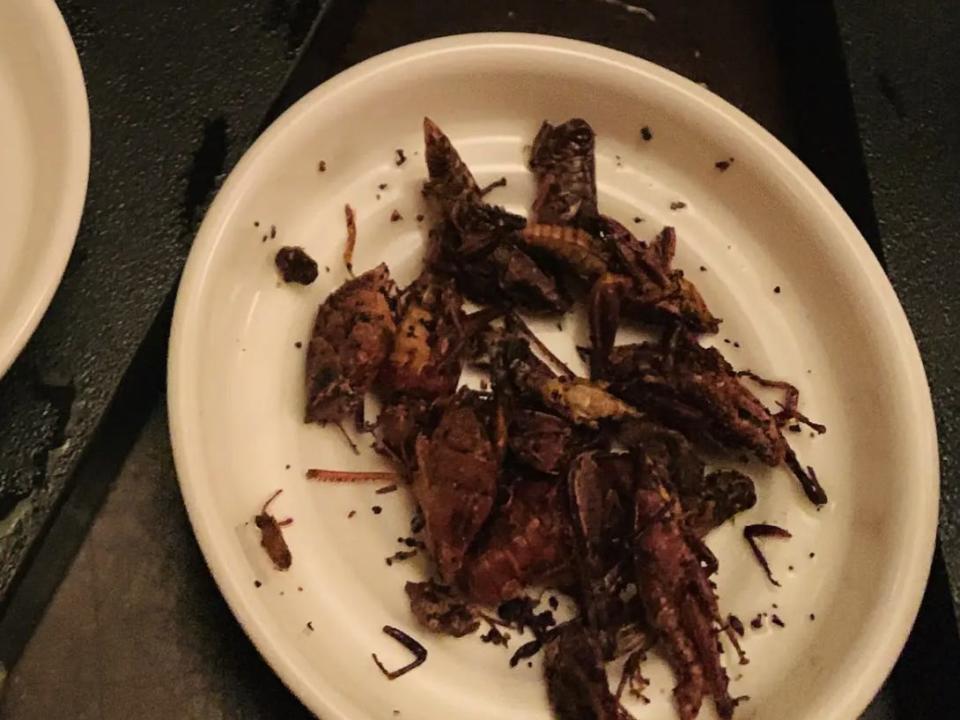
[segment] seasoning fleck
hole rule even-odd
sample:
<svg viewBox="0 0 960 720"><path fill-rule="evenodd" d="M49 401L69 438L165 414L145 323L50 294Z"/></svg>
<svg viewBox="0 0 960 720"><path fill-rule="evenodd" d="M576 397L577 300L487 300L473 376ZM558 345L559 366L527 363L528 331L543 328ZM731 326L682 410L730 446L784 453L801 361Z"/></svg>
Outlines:
<svg viewBox="0 0 960 720"><path fill-rule="evenodd" d="M701 272L706 272L707 270L706 266L701 265L699 269L700 269Z"/></svg>
<svg viewBox="0 0 960 720"><path fill-rule="evenodd" d="M378 185L378 189L383 190L385 190L388 186L388 184L386 183L381 183Z"/></svg>
<svg viewBox="0 0 960 720"><path fill-rule="evenodd" d="M399 148L395 150L395 162L396 166L401 167L406 161L406 157L403 148Z"/></svg>
<svg viewBox="0 0 960 720"><path fill-rule="evenodd" d="M382 510L381 506L376 505L371 507L372 512L376 515L377 515L381 514Z"/></svg>
<svg viewBox="0 0 960 720"><path fill-rule="evenodd" d="M647 126L641 127L641 136L643 140L649 142L653 137L652 130Z"/></svg>
<svg viewBox="0 0 960 720"><path fill-rule="evenodd" d="M294 347L298 349L301 349L303 345L304 344L300 341L296 341L294 344Z"/></svg>
<svg viewBox="0 0 960 720"><path fill-rule="evenodd" d="M639 217L640 216L636 216L633 218L633 222L638 224L642 222L643 222L643 218Z"/></svg>
<svg viewBox="0 0 960 720"><path fill-rule="evenodd" d="M254 580L254 585L256 588L260 588L262 586L262 582L258 580Z"/></svg>
<svg viewBox="0 0 960 720"><path fill-rule="evenodd" d="M312 632L313 630L314 632L314 627L312 623L312 621L308 621L306 624L307 629Z"/></svg>
<svg viewBox="0 0 960 720"><path fill-rule="evenodd" d="M779 285L774 287L774 293L779 294L781 293L781 288Z"/></svg>
<svg viewBox="0 0 960 720"><path fill-rule="evenodd" d="M733 161L733 157L728 160L723 160L715 162L715 167L722 172L726 171L730 166Z"/></svg>
<svg viewBox="0 0 960 720"><path fill-rule="evenodd" d="M422 222L424 218L424 216L422 213L418 213L416 216L416 221L418 222Z"/></svg>
<svg viewBox="0 0 960 720"><path fill-rule="evenodd" d="M736 615L730 614L727 619L730 626L740 637L743 637L745 633L745 629L742 621Z"/></svg>
<svg viewBox="0 0 960 720"><path fill-rule="evenodd" d="M327 166L325 161L324 160L320 160L318 164L318 171L322 173L326 172Z"/></svg>
<svg viewBox="0 0 960 720"><path fill-rule="evenodd" d="M771 617L771 622L775 625L779 627L785 627L785 623L780 619L778 615L774 614Z"/></svg>
<svg viewBox="0 0 960 720"><path fill-rule="evenodd" d="M686 203L682 201L675 201L670 203L670 209L675 211L682 209L686 207Z"/></svg>
<svg viewBox="0 0 960 720"><path fill-rule="evenodd" d="M390 215L390 221L395 222L399 221L403 219L401 213L395 208Z"/></svg>
<svg viewBox="0 0 960 720"><path fill-rule="evenodd" d="M356 510L350 510L347 515L347 517L348 519L353 518L356 514Z"/></svg>

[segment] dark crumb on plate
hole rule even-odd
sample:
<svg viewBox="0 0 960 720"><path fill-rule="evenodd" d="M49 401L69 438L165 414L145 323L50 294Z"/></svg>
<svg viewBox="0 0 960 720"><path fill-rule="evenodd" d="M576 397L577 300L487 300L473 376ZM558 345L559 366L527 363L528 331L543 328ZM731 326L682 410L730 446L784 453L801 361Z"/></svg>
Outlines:
<svg viewBox="0 0 960 720"><path fill-rule="evenodd" d="M733 345L735 348L739 348L740 347L740 343L738 341L734 341L733 344Z"/></svg>
<svg viewBox="0 0 960 720"><path fill-rule="evenodd" d="M254 224L254 227L259 227L260 225L259 221L257 221L255 220L253 224Z"/></svg>
<svg viewBox="0 0 960 720"><path fill-rule="evenodd" d="M736 616L732 614L729 614L727 620L729 626L741 637L743 637L745 633L745 628L742 621Z"/></svg>
<svg viewBox="0 0 960 720"><path fill-rule="evenodd" d="M785 627L785 623L780 619L778 615L774 614L771 617L771 622L775 625L782 628Z"/></svg>
<svg viewBox="0 0 960 720"><path fill-rule="evenodd" d="M705 272L707 271L707 267L702 265L699 268L701 272Z"/></svg>
<svg viewBox="0 0 960 720"><path fill-rule="evenodd" d="M481 641L485 643L492 644L504 647L508 647L510 637L509 633L501 632L494 624L490 623L488 632L480 636Z"/></svg>
<svg viewBox="0 0 960 720"><path fill-rule="evenodd" d="M374 514L379 515L382 511L382 507L377 505L371 507L371 510Z"/></svg>
<svg viewBox="0 0 960 720"><path fill-rule="evenodd" d="M813 438L817 437L817 434L814 432L810 432L810 437Z"/></svg>
<svg viewBox="0 0 960 720"><path fill-rule="evenodd" d="M379 488L374 492L377 494L386 494L390 493L395 492L398 488L396 484L391 484L386 486Z"/></svg>
<svg viewBox="0 0 960 720"><path fill-rule="evenodd" d="M652 140L653 136L651 129L647 126L641 127L641 136L644 141L648 141Z"/></svg>
<svg viewBox="0 0 960 720"><path fill-rule="evenodd" d="M267 238L268 240L268 235L266 234L264 234L261 239L262 242L266 242Z"/></svg>
<svg viewBox="0 0 960 720"><path fill-rule="evenodd" d="M811 559L815 557L815 553L814 552L810 552L809 554L809 558L811 558Z"/></svg>
<svg viewBox="0 0 960 720"><path fill-rule="evenodd" d="M282 528L292 523L294 519L288 518L279 522L268 510L269 505L281 494L282 489L278 489L264 504L258 514L254 518L255 523L261 534L261 545L271 560L276 569L282 571L288 570L292 563L292 555L282 534Z"/></svg>
<svg viewBox="0 0 960 720"><path fill-rule="evenodd" d="M528 662L527 664L528 668L532 668L533 667L533 663L529 661Z"/></svg>
<svg viewBox="0 0 960 720"><path fill-rule="evenodd" d="M286 470L289 470L291 468L291 464L286 464L285 467Z"/></svg>
<svg viewBox="0 0 960 720"><path fill-rule="evenodd" d="M761 629L763 625L763 614L758 614L755 618L751 620L750 624L753 629Z"/></svg>
<svg viewBox="0 0 960 720"><path fill-rule="evenodd" d="M380 200L381 198L381 197L380 193L377 193L376 196L376 200Z"/></svg>
<svg viewBox="0 0 960 720"><path fill-rule="evenodd" d="M722 172L726 171L730 166L733 161L733 157L728 160L723 160L715 162L715 167Z"/></svg>
<svg viewBox="0 0 960 720"><path fill-rule="evenodd" d="M798 433L802 431L802 427L798 424L794 424L787 427L792 432Z"/></svg>
<svg viewBox="0 0 960 720"><path fill-rule="evenodd" d="M562 323L563 322L558 320L556 324L557 329L562 332L563 331L563 327Z"/></svg>
<svg viewBox="0 0 960 720"><path fill-rule="evenodd" d="M314 631L314 627L312 623L312 621L307 621L306 626L309 631Z"/></svg>
<svg viewBox="0 0 960 720"><path fill-rule="evenodd" d="M620 155L615 155L616 165L618 167L622 167L622 159Z"/></svg>
<svg viewBox="0 0 960 720"><path fill-rule="evenodd" d="M788 571L793 572L795 569L796 568L792 565L789 565L788 567Z"/></svg>
<svg viewBox="0 0 960 720"><path fill-rule="evenodd" d="M399 167L403 165L406 161L406 156L402 148L395 149L395 164Z"/></svg>
<svg viewBox="0 0 960 720"><path fill-rule="evenodd" d="M399 221L403 219L402 214L395 208L390 215L390 221L395 222Z"/></svg>
<svg viewBox="0 0 960 720"><path fill-rule="evenodd" d="M642 222L643 222L643 218L639 217L640 216L636 216L633 218L633 222L638 224Z"/></svg>
<svg viewBox="0 0 960 720"><path fill-rule="evenodd" d="M322 173L326 171L327 167L326 163L324 160L320 160L318 164L318 171Z"/></svg>
<svg viewBox="0 0 960 720"><path fill-rule="evenodd" d="M422 213L418 213L416 216L416 221L418 222L422 222L424 218L424 216Z"/></svg>
<svg viewBox="0 0 960 720"><path fill-rule="evenodd" d="M262 582L258 580L254 580L254 585L256 588L260 588L262 586Z"/></svg>
<svg viewBox="0 0 960 720"><path fill-rule="evenodd" d="M419 552L415 549L411 550L403 550L395 552L392 556L386 558L385 562L387 566L391 566L395 562L400 562L416 556Z"/></svg>
<svg viewBox="0 0 960 720"><path fill-rule="evenodd" d="M814 613L810 613L809 616L809 620L811 621L815 621L816 617Z"/></svg>
<svg viewBox="0 0 960 720"><path fill-rule="evenodd" d="M269 234L270 239L272 239L276 238L277 233L276 226L272 224L271 223Z"/></svg>
<svg viewBox="0 0 960 720"><path fill-rule="evenodd" d="M329 266L325 266L325 271L330 274L331 270Z"/></svg>
<svg viewBox="0 0 960 720"><path fill-rule="evenodd" d="M381 630L386 634L401 644L414 655L414 659L410 663L394 671L388 671L380 661L376 654L372 652L372 659L388 680L394 680L409 672L425 662L428 656L426 648L416 640L402 631L386 624Z"/></svg>
<svg viewBox="0 0 960 720"><path fill-rule="evenodd" d="M728 338L724 338L723 341L724 343L729 344L731 343L731 340Z"/></svg>
<svg viewBox="0 0 960 720"><path fill-rule="evenodd" d="M388 184L386 183L381 183L378 185L378 189L383 190L385 190L388 186Z"/></svg>
<svg viewBox="0 0 960 720"><path fill-rule="evenodd" d="M298 592L303 592L303 588L302 586L298 586L297 589Z"/></svg>
<svg viewBox="0 0 960 720"><path fill-rule="evenodd" d="M777 603L772 603L772 608L775 609L779 609Z"/></svg>
<svg viewBox="0 0 960 720"><path fill-rule="evenodd" d="M774 525L763 523L747 525L743 530L743 535L751 549L755 557L763 569L769 580L775 586L780 587L780 583L774 578L772 571L768 562L757 542L757 538L773 538L788 539L792 537L791 533L784 529Z"/></svg>
<svg viewBox="0 0 960 720"><path fill-rule="evenodd" d="M781 293L781 288L779 285L774 287L774 293L779 294Z"/></svg>
<svg viewBox="0 0 960 720"><path fill-rule="evenodd" d="M353 518L356 514L356 510L350 510L347 515L347 517L348 519Z"/></svg>
<svg viewBox="0 0 960 720"><path fill-rule="evenodd" d="M670 209L675 211L682 209L686 207L686 203L682 201L675 201L670 203Z"/></svg>
<svg viewBox="0 0 960 720"><path fill-rule="evenodd" d="M300 246L286 246L277 251L275 258L275 264L285 283L298 283L304 285L309 285L315 280L318 274L318 264Z"/></svg>

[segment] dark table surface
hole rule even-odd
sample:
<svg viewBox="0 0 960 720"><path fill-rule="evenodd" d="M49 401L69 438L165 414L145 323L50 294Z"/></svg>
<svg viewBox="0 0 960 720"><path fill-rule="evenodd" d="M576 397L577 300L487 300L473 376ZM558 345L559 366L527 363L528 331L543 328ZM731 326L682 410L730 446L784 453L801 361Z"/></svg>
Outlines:
<svg viewBox="0 0 960 720"><path fill-rule="evenodd" d="M0 388L0 515L25 500L38 508L34 523L22 537L0 537L0 599L9 586L16 589L0 607L0 663L9 664L25 649L0 691L0 718L239 718L306 717L307 713L266 667L232 618L207 572L182 509L167 437L162 378L171 292L202 210L222 177L263 124L329 75L378 52L426 37L481 30L531 31L578 37L642 56L705 84L761 122L800 156L838 198L887 267L914 324L934 387L945 472L941 544L918 623L894 674L866 714L867 719L959 717L960 648L950 582L960 579L957 489L954 462L957 371L950 319L957 304L960 186L960 94L956 37L960 12L945 3L929 2L911 12L854 1L785 3L756 0L717 0L710 4L656 0L638 1L656 20L613 0L362 1L270 0L223 3L218 11L175 0L157 0L155 14L121 10L108 0L64 0L65 13L80 47L94 114L94 165L87 216L66 281L36 339ZM145 268L147 283L98 288L97 275L119 267ZM148 153L129 159L117 153L135 138L156 134ZM115 309L118 329L100 327L97 303ZM141 63L131 59L173 33L177 39ZM114 132L112 117L135 116L130 129ZM156 98L150 87L168 87L170 95ZM135 228L150 228L148 236L127 237ZM308 31L318 14L323 17L312 37ZM285 75L305 45L291 76Z"/></svg>

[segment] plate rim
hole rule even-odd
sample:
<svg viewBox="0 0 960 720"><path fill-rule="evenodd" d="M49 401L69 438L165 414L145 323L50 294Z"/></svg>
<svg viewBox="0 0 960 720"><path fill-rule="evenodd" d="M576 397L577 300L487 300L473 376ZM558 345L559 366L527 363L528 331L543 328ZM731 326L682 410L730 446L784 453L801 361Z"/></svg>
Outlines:
<svg viewBox="0 0 960 720"><path fill-rule="evenodd" d="M30 286L30 302L19 304L9 323L9 341L0 346L0 379L6 374L33 335L46 312L61 282L76 241L85 205L89 180L91 151L91 132L88 97L80 59L68 26L54 0L29 0L25 5L38 21L39 33L47 38L51 44L49 58L63 83L60 99L63 105L65 122L70 138L62 163L63 195L60 212L52 224L48 237L51 242L50 250L43 263L50 269L36 277Z"/></svg>
<svg viewBox="0 0 960 720"><path fill-rule="evenodd" d="M728 122L796 183L797 189L838 231L836 241L847 245L886 316L888 341L898 350L898 374L902 375L915 413L913 450L920 480L913 514L912 542L903 551L910 577L898 577L898 592L882 636L875 632L874 652L867 658L853 687L836 702L829 717L839 719L859 716L878 691L900 655L918 611L929 574L935 546L939 503L939 458L935 417L929 387L917 343L896 292L865 239L835 198L797 156L757 122L725 100L687 78L643 58L589 42L540 34L494 32L461 34L415 42L375 56L345 70L313 89L273 122L242 157L223 184L199 228L178 289L170 338L168 368L168 422L178 479L191 525L210 571L239 624L280 679L313 712L327 720L355 720L333 704L318 687L317 677L307 678L272 639L218 551L215 539L204 520L204 510L191 475L203 474L187 432L189 365L179 359L189 355L188 332L193 302L202 289L222 227L229 219L248 172L285 131L309 115L313 106L349 89L350 85L391 66L437 54L474 51L498 46L538 53L563 53L601 62L669 86L715 114L720 122Z"/></svg>

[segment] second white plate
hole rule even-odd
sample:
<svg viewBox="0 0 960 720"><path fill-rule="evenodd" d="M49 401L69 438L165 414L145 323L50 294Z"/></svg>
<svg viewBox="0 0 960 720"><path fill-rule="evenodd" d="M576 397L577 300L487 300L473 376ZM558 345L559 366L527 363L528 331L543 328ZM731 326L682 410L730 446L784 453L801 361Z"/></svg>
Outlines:
<svg viewBox="0 0 960 720"><path fill-rule="evenodd" d="M3 221L3 236L0 240L0 377L4 374L32 334L55 292L74 244L85 199L89 169L90 129L86 94L80 64L68 30L53 0L6 0L0 4L0 217Z"/></svg>

